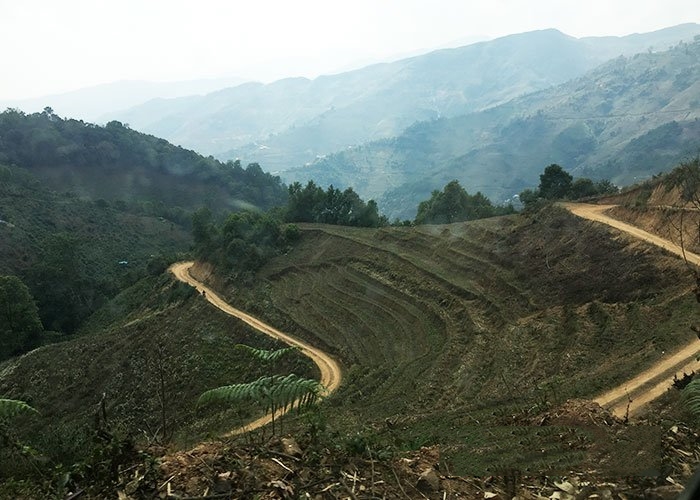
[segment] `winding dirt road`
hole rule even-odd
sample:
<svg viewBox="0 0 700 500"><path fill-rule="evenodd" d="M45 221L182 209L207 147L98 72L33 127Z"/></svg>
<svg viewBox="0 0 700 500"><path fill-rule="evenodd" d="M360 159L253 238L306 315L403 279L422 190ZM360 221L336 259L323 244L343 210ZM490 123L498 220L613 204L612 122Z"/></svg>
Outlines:
<svg viewBox="0 0 700 500"><path fill-rule="evenodd" d="M680 377L685 373L700 369L700 364L696 359L700 349L700 343L697 339L693 340L677 351L669 355L642 373L605 393L597 397L594 401L607 408L618 417L624 418L627 413L629 404L629 416L633 416L639 412L643 406L664 394L672 384L674 375ZM560 204L575 215L589 220L606 224L619 230L660 247L679 256L683 257L683 251L680 246L636 227L607 216L604 212L614 205L598 205L571 203ZM696 254L686 251L685 256L689 263L700 266L700 256Z"/></svg>
<svg viewBox="0 0 700 500"><path fill-rule="evenodd" d="M340 385L342 378L342 373L339 365L330 355L304 342L284 333L248 314L233 307L227 303L213 290L192 277L189 271L195 262L181 262L172 265L169 270L174 274L176 278L196 288L199 293L205 292L208 301L222 311L243 321L262 333L299 349L301 353L310 358L318 367L321 373L320 383L324 386L327 395L335 391ZM272 421L272 414L268 414L239 428L232 430L223 436L226 437L245 433L266 425ZM275 413L275 419L282 415L287 411L280 410Z"/></svg>
<svg viewBox="0 0 700 500"><path fill-rule="evenodd" d="M678 376L700 369L700 364L696 359L700 350L700 342L695 339L675 352L670 354L651 367L640 374L594 399L597 403L607 408L618 417L633 416L638 413L644 405L664 394L672 383L674 375ZM210 288L193 278L189 272L194 262L180 262L171 266L170 271L180 280L196 288L200 293L204 291L209 302L224 312L243 321L264 334L280 340L289 345L297 347L305 355L312 359L321 371L321 383L330 394L340 386L342 376L340 368L336 361L326 353L304 342L294 338L229 305ZM682 257L684 252L678 245L631 225L607 216L604 212L614 205L596 205L576 203L560 203L563 207L579 217L608 225L635 237L653 244ZM261 427L271 422L273 415L266 415L250 423L227 433L226 436L241 434ZM687 261L700 267L700 256L686 251L685 256ZM275 414L276 418L282 415L281 411Z"/></svg>

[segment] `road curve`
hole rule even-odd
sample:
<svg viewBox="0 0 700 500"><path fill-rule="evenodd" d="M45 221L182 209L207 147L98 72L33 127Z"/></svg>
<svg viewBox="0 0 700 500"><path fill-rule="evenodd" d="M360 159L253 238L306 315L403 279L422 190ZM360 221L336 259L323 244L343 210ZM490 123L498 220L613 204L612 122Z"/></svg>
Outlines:
<svg viewBox="0 0 700 500"><path fill-rule="evenodd" d="M594 399L594 401L607 408L618 417L633 416L641 410L643 406L664 394L672 383L674 375L680 377L685 373L700 369L700 364L696 359L700 350L700 342L695 339L675 352L670 354L640 374ZM631 225L610 217L603 213L615 205L595 205L579 203L561 203L560 205L579 217L606 224L619 230L660 247L683 258L683 250L678 245ZM685 258L690 263L700 266L700 256L685 250Z"/></svg>
<svg viewBox="0 0 700 500"><path fill-rule="evenodd" d="M335 391L341 384L342 374L339 364L328 354L306 343L278 330L271 326L244 312L233 307L227 303L213 290L191 276L190 269L195 263L190 261L175 263L169 269L176 278L196 288L199 293L205 292L205 297L209 302L222 311L243 321L262 333L299 349L301 353L310 358L319 368L321 375L320 383L324 386L327 395ZM272 415L268 414L239 428L233 430L225 434L224 437L245 433L266 425L272 421ZM282 415L287 411L280 410L275 413L275 419Z"/></svg>

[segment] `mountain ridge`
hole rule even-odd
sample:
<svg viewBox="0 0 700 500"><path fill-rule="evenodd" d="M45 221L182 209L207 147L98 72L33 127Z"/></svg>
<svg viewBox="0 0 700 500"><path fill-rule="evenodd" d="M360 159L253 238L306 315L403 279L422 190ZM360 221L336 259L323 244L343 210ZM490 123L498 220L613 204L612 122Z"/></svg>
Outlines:
<svg viewBox="0 0 700 500"><path fill-rule="evenodd" d="M375 199L389 217L412 218L418 202L429 197L432 190L441 188L455 178L470 192L480 191L500 203L537 184L537 176L547 164L557 163L579 176L610 179L622 186L650 176L698 153L700 141L699 107L700 99L700 41L679 44L670 50L615 58L573 80L520 97L480 112L414 124L397 137L368 143L327 156L306 167L282 172L282 177L288 182L310 178L340 187L352 184L361 196Z"/></svg>
<svg viewBox="0 0 700 500"><path fill-rule="evenodd" d="M302 88L291 89L276 82L259 87L257 93L251 94L249 88L226 89L235 100L225 104L219 100L220 95L182 102L167 101L175 113L155 116L154 111L136 108L112 117L146 131L207 154L214 154L225 159L238 157L264 165L267 170L277 172L312 161L315 157L374 139L391 137L417 121L469 112L502 103L517 96L568 80L620 53L647 50L651 42L667 45L700 33L700 25L686 24L632 37L616 37L576 39L553 29L518 34L456 48L439 50L390 63L381 63L344 73L306 80ZM551 62L559 60L559 69Z"/></svg>

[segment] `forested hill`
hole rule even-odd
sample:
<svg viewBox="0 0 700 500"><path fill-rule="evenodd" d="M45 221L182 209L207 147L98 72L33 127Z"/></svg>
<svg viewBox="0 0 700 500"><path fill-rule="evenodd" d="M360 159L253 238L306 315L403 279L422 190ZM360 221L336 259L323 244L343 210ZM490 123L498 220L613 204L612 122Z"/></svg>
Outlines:
<svg viewBox="0 0 700 500"><path fill-rule="evenodd" d="M263 172L259 165L253 163L244 169L239 162L222 163L212 157L206 158L192 151L173 145L162 139L137 132L117 121L108 122L104 127L70 119L62 119L48 107L42 113L26 114L20 111L9 109L0 114L0 163L24 167L54 190L72 192L87 198L136 202L145 202L190 210L204 205L216 210L232 210L249 207L265 209L286 203L286 190L278 178Z"/></svg>

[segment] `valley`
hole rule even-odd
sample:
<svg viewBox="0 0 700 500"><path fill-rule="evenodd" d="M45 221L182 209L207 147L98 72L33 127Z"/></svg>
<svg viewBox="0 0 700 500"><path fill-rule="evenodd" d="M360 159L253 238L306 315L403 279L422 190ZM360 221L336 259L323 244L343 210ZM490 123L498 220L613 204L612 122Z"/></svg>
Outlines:
<svg viewBox="0 0 700 500"><path fill-rule="evenodd" d="M168 498L374 499L379 498L652 498L678 492L700 461L700 380L691 380L700 366L700 157L700 25L691 23L634 35L575 38L555 29L536 30L319 77L240 83L201 95L181 95L188 88L210 90L217 80L151 85L123 82L54 97L85 112L96 105L108 123L99 125L60 115L47 102L42 112L0 111L0 498ZM128 110L111 109L158 90L180 97L151 100Z"/></svg>

